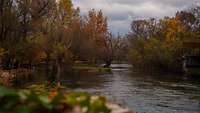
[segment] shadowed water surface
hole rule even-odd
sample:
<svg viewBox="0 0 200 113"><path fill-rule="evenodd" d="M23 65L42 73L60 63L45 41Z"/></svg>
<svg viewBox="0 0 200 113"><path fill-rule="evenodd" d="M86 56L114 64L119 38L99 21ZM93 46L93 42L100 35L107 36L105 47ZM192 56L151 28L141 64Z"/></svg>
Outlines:
<svg viewBox="0 0 200 113"><path fill-rule="evenodd" d="M167 74L159 74L155 73L147 74L136 72L131 71L130 66L125 64L118 65L112 65L112 73L108 74L85 74L66 76L68 75L63 74L64 76L62 80L62 83L67 86L70 90L79 91L89 92L93 94L103 95L107 96L111 100L123 104L123 106L127 106L133 110L138 113L200 113L200 81L196 80L192 80L182 76L183 75Z"/></svg>

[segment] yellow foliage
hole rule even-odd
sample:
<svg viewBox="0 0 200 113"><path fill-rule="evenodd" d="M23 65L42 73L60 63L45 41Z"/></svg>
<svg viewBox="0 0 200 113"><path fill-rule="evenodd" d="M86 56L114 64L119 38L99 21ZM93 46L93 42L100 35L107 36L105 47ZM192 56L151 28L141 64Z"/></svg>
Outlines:
<svg viewBox="0 0 200 113"><path fill-rule="evenodd" d="M0 47L0 57L2 57L5 53L5 49Z"/></svg>
<svg viewBox="0 0 200 113"><path fill-rule="evenodd" d="M183 37L178 37L178 35L185 32L185 28L184 27L179 20L172 18L173 19L168 19L164 21L164 24L167 26L164 30L163 28L165 35L166 33L166 42L169 42L170 43L177 40L181 39Z"/></svg>
<svg viewBox="0 0 200 113"><path fill-rule="evenodd" d="M70 19L72 17L73 13L75 10L73 9L73 5L71 1L72 0L60 0L58 6L59 4L59 8L60 12L65 13L65 17L66 19Z"/></svg>

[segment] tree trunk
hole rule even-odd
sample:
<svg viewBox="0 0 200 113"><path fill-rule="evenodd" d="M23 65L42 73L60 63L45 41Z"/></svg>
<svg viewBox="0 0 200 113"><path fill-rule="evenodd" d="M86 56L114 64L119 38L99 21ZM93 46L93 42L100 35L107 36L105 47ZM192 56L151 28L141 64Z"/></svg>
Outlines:
<svg viewBox="0 0 200 113"><path fill-rule="evenodd" d="M56 62L56 69L57 67L56 72L56 81L59 85L60 84L60 80L61 70L61 63L58 59Z"/></svg>
<svg viewBox="0 0 200 113"><path fill-rule="evenodd" d="M105 65L104 66L105 68L109 68L112 63L112 59L109 59L105 61Z"/></svg>

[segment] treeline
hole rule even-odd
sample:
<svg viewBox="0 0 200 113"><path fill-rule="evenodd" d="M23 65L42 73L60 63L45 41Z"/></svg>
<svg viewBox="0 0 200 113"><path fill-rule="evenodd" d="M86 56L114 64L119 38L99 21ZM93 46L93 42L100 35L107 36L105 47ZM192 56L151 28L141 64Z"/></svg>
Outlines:
<svg viewBox="0 0 200 113"><path fill-rule="evenodd" d="M88 61L94 63L105 62L108 67L115 58L123 58L122 54L119 52L126 48L123 43L124 43L123 39L119 35L117 39L108 31L107 18L103 15L102 11L97 11L93 10L89 11L86 16L80 16L80 8L75 8L70 0L1 0L0 3L0 65L2 65L4 69L23 68L31 68L39 64L43 63L47 65L52 65L52 68L57 68L57 71L59 71L59 67L66 66L70 66L74 61L79 60L83 60Z"/></svg>
<svg viewBox="0 0 200 113"><path fill-rule="evenodd" d="M119 35L115 36L109 32L107 20L102 11L91 10L84 16L80 15L80 9L73 6L71 0L0 0L0 65L5 69L32 68L38 65L43 64L50 66L50 69L56 69L59 73L60 67L71 66L76 61L85 61L96 64L101 63L106 63L105 67L109 67L113 60L126 60L127 55L134 67L141 68L155 67L160 70L165 70L180 71L182 68L182 56L185 54L183 50L183 42L198 42L200 39L200 7L193 8L187 11L178 11L174 17L168 17L158 20L153 18L144 20L134 20L131 25L131 31L125 36L128 38L123 38Z"/></svg>
<svg viewBox="0 0 200 113"><path fill-rule="evenodd" d="M186 11L182 11L175 13L177 14L173 17L166 17L162 19L158 20L153 18L149 19L141 20L136 20L132 22L131 27L131 31L127 36L130 41L130 45L129 58L135 68L150 69L173 71L177 72L182 70L182 63L183 59L182 58L185 53L184 48L184 43L187 42L200 42L200 7L196 7ZM196 49L198 50L193 50L197 52L199 52L200 50Z"/></svg>

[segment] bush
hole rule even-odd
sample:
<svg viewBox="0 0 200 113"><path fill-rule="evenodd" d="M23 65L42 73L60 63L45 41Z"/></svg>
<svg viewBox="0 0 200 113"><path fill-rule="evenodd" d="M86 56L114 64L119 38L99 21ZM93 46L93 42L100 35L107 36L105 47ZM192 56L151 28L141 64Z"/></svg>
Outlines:
<svg viewBox="0 0 200 113"><path fill-rule="evenodd" d="M43 112L50 113L72 113L70 112L79 113L110 113L110 111L106 106L105 104L106 100L104 97L95 96L91 96L87 93L63 93L56 90L51 91L47 92L45 91L25 90L18 90L18 91L10 89L0 86L0 113L45 113Z"/></svg>

